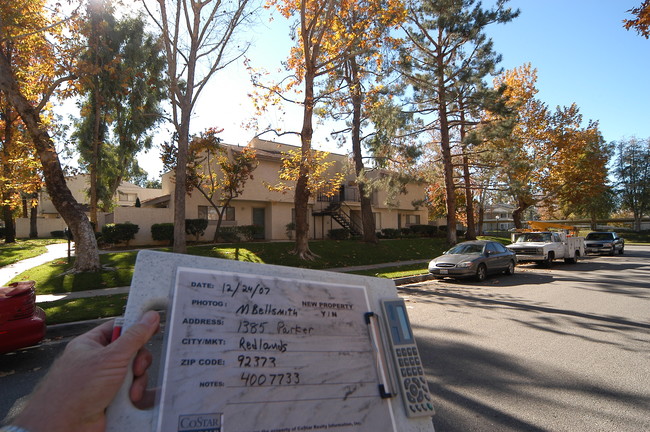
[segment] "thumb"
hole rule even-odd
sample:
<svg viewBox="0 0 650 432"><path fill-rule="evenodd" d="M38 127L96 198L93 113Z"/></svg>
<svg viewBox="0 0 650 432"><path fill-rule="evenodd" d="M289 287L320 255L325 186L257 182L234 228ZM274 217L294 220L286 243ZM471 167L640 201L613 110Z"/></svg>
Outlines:
<svg viewBox="0 0 650 432"><path fill-rule="evenodd" d="M139 349L143 347L158 330L160 321L160 315L155 311L147 311L141 318L139 322L127 329L119 338L109 345L109 348L126 355L130 358L137 353Z"/></svg>

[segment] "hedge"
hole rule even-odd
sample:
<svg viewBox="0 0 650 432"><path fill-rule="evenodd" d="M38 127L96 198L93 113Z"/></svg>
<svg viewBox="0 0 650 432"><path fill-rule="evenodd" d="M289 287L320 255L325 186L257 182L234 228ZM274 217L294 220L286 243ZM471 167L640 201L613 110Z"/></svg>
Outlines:
<svg viewBox="0 0 650 432"><path fill-rule="evenodd" d="M197 242L201 236L203 236L208 225L208 219L185 219L185 230L186 234L190 235L194 235L196 238Z"/></svg>
<svg viewBox="0 0 650 432"><path fill-rule="evenodd" d="M128 222L127 223L107 224L102 227L101 238L104 243L112 244L116 244L124 242L128 245L130 240L134 239L135 235L139 230L139 226Z"/></svg>
<svg viewBox="0 0 650 432"><path fill-rule="evenodd" d="M156 241L168 241L170 245L173 244L174 228L174 223L161 223L159 224L152 224L151 229L152 239Z"/></svg>

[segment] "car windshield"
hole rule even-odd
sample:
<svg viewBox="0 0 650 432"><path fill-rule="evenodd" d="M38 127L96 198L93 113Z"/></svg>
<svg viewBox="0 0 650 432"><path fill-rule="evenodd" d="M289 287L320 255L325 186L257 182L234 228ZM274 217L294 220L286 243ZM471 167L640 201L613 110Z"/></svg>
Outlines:
<svg viewBox="0 0 650 432"><path fill-rule="evenodd" d="M532 242L551 242L551 233L525 233L518 237L516 243Z"/></svg>
<svg viewBox="0 0 650 432"><path fill-rule="evenodd" d="M479 254L483 253L483 245L479 244L459 244L449 250L446 254Z"/></svg>
<svg viewBox="0 0 650 432"><path fill-rule="evenodd" d="M612 233L589 233L586 237L587 240L610 240L614 237Z"/></svg>

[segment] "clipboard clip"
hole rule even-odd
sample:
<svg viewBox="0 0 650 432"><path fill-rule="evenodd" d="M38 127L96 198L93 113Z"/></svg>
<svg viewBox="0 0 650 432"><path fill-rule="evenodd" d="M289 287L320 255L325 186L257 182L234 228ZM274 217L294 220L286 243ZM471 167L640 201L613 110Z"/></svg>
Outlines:
<svg viewBox="0 0 650 432"><path fill-rule="evenodd" d="M364 317L365 321L369 328L369 332L375 350L379 377L380 382L378 386L379 395L383 399L395 398L396 394L386 389L390 389L389 371L388 371L384 360L385 358L383 354L383 345L381 337L377 315L373 312L365 312Z"/></svg>

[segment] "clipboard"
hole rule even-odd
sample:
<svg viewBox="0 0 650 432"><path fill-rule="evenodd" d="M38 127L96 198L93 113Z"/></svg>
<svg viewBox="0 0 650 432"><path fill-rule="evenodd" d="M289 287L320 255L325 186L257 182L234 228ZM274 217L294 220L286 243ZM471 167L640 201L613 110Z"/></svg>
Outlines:
<svg viewBox="0 0 650 432"><path fill-rule="evenodd" d="M135 430L168 432L211 431L215 432L366 431L433 431L432 412L409 414L404 401L409 389L401 386L391 349L393 345L382 304L399 299L393 281L354 275L150 251L140 251L124 317L124 329L134 324L145 311L165 308L167 315L158 400L151 410L138 410L128 399L129 379L123 386L107 412L107 431Z"/></svg>

